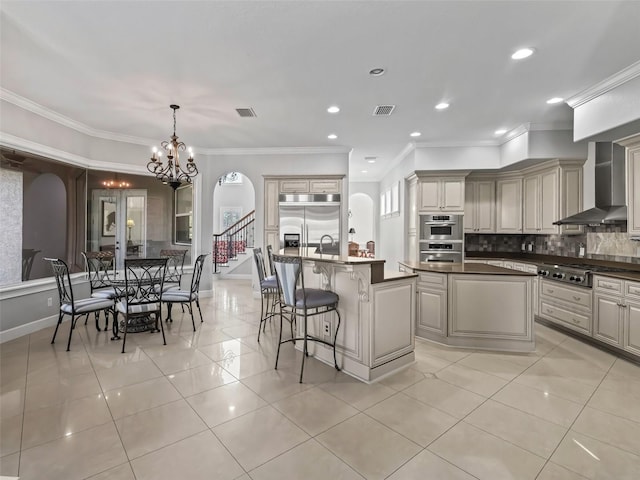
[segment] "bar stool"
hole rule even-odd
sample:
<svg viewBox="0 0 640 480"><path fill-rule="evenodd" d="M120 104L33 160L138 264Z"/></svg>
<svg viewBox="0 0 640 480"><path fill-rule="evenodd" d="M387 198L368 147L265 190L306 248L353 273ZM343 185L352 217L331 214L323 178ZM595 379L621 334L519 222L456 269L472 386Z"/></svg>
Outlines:
<svg viewBox="0 0 640 480"><path fill-rule="evenodd" d="M275 276L267 276L265 267L264 258L261 248L254 248L253 253L258 275L261 294L261 315L258 334L258 343L260 340L260 334L266 327L266 321L274 316L275 316L275 305L277 298L277 282Z"/></svg>
<svg viewBox="0 0 640 480"><path fill-rule="evenodd" d="M305 288L302 264L302 258L289 256L273 255L273 259L280 296L280 331L278 349L276 358L275 369L277 369L280 349L281 344L298 340L303 340L303 352L299 383L302 383L305 359L308 355L308 342L312 341L324 344L333 348L334 364L336 370L340 370L337 364L336 351L336 340L341 321L340 315L337 309L339 297L336 293L326 290L311 288ZM308 317L324 314L335 311L338 319L332 342L308 333ZM282 340L282 321L287 314L292 321L298 316L303 316L303 337ZM296 288L299 282L301 288Z"/></svg>

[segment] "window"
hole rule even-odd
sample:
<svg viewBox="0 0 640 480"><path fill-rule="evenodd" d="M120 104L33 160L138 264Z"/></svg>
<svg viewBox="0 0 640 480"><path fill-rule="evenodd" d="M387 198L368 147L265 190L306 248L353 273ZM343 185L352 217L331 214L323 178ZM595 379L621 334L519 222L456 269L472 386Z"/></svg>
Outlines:
<svg viewBox="0 0 640 480"><path fill-rule="evenodd" d="M190 245L192 241L193 225L193 218L192 207L193 201L192 197L193 193L193 189L192 185L185 185L176 189L175 194L175 221L174 225L175 243L178 244L185 244Z"/></svg>
<svg viewBox="0 0 640 480"><path fill-rule="evenodd" d="M392 186L387 188L381 195L380 212L381 217L388 217L392 216L399 215L400 208L399 201L399 182L395 182Z"/></svg>

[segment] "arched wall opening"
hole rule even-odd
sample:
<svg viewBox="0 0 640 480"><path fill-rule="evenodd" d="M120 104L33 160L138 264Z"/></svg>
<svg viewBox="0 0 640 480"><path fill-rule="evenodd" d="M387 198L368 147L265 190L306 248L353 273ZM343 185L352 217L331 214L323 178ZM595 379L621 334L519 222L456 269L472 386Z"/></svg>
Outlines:
<svg viewBox="0 0 640 480"><path fill-rule="evenodd" d="M348 226L349 230L354 229L356 234L349 234L349 241L353 241L359 244L360 248L366 248L366 243L370 241L375 241L375 212L373 199L367 193L355 193L349 196L349 219Z"/></svg>

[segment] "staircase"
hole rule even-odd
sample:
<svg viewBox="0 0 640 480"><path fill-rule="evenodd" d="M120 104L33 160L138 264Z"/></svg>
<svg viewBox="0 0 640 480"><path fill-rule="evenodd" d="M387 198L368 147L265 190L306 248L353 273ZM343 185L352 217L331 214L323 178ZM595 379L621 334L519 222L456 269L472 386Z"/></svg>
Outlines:
<svg viewBox="0 0 640 480"><path fill-rule="evenodd" d="M255 210L253 210L243 217L234 224L227 228L224 232L213 235L213 274L223 273L228 274L239 267L246 259L251 257L247 254L254 245L254 232Z"/></svg>

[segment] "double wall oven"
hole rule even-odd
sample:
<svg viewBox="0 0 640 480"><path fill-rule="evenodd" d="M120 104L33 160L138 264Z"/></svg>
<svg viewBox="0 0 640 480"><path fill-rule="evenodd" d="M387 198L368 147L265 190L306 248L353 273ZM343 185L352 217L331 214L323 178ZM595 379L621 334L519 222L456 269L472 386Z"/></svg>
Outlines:
<svg viewBox="0 0 640 480"><path fill-rule="evenodd" d="M463 261L463 232L462 215L448 214L432 214L428 215L420 215L420 237L419 241L420 255L420 262L442 262L459 263Z"/></svg>

